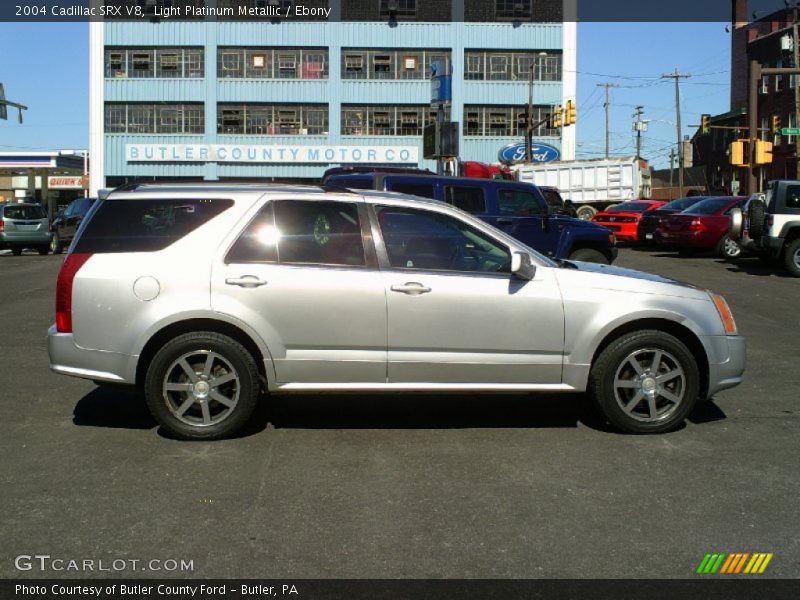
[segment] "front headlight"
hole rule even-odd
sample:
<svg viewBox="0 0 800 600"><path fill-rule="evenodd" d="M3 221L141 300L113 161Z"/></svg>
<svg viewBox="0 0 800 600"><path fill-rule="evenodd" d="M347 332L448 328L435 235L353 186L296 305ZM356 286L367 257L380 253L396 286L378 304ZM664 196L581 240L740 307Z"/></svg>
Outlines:
<svg viewBox="0 0 800 600"><path fill-rule="evenodd" d="M723 324L726 334L731 335L737 334L737 328L731 311L725 299L720 295L708 292L711 299L718 312Z"/></svg>

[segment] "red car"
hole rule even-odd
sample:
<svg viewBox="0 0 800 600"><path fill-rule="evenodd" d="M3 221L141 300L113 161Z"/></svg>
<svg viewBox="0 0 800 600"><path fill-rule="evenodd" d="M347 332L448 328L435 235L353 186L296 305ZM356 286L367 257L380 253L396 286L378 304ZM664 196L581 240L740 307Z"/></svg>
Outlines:
<svg viewBox="0 0 800 600"><path fill-rule="evenodd" d="M656 243L676 248L683 254L704 250L713 250L715 254L724 258L735 258L743 252L737 242L729 236L729 216L732 209L744 205L746 197L710 197L690 207L681 213L663 216L655 235Z"/></svg>
<svg viewBox="0 0 800 600"><path fill-rule="evenodd" d="M613 231L618 240L638 242L638 225L643 213L656 209L664 205L667 201L653 200L632 200L617 205L598 213L593 217L592 221Z"/></svg>

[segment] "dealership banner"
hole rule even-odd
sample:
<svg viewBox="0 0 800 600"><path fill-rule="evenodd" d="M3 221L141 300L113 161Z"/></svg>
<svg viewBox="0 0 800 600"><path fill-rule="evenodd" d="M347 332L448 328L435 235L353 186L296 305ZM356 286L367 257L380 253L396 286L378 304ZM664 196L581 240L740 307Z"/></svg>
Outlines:
<svg viewBox="0 0 800 600"><path fill-rule="evenodd" d="M418 146L372 146L244 145L192 144L183 145L157 144L127 144L125 150L127 162L196 162L249 163L384 163L413 164L418 162Z"/></svg>

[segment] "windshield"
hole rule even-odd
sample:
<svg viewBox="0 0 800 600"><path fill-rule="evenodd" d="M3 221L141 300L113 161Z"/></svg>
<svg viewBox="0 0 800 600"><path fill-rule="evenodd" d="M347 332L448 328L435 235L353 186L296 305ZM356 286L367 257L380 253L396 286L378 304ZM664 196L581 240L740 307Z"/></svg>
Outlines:
<svg viewBox="0 0 800 600"><path fill-rule="evenodd" d="M637 202L626 202L610 208L606 209L605 213L606 212L612 213L619 212L632 212L641 213L646 211L651 208L652 205L649 203Z"/></svg>
<svg viewBox="0 0 800 600"><path fill-rule="evenodd" d="M683 198L674 200L661 207L662 210L683 211L697 203L706 199L705 197L699 196Z"/></svg>
<svg viewBox="0 0 800 600"><path fill-rule="evenodd" d="M684 214L692 214L707 215L714 214L725 208L731 201L731 198L725 197L719 197L715 198L708 198L696 204L684 211Z"/></svg>
<svg viewBox="0 0 800 600"><path fill-rule="evenodd" d="M4 217L8 219L40 219L47 218L41 206L35 205L20 205L12 206L6 206L4 210Z"/></svg>

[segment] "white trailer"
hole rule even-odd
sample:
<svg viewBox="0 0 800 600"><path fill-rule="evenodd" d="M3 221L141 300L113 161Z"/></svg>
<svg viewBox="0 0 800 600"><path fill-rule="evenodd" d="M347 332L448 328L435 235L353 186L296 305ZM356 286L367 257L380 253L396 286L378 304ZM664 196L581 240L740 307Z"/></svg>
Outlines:
<svg viewBox="0 0 800 600"><path fill-rule="evenodd" d="M546 186L558 188L563 198L574 202L579 218L590 220L595 214L611 205L634 199L649 198L651 194L651 176L647 161L630 157L616 157L607 159L553 162L548 163L516 164L511 167L519 181L533 183L538 186Z"/></svg>

